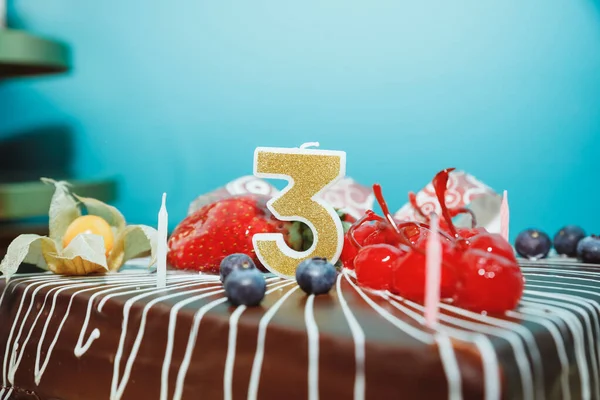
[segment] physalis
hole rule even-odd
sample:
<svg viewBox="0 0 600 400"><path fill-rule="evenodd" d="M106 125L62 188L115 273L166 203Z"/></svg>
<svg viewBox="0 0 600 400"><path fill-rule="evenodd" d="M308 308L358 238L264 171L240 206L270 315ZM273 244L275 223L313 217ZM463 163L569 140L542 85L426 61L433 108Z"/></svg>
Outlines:
<svg viewBox="0 0 600 400"><path fill-rule="evenodd" d="M157 242L157 230L145 225L126 225L125 219L119 210L96 199L81 197L71 193L67 182L59 182L48 179L41 179L46 183L55 185L55 189L49 209L49 236L41 236L33 234L24 234L17 237L10 245L4 258L0 264L0 270L8 279L16 273L21 263L29 263L58 274L71 275L85 275L93 273L119 270L127 260L147 254L151 255L150 265L154 265Z"/></svg>

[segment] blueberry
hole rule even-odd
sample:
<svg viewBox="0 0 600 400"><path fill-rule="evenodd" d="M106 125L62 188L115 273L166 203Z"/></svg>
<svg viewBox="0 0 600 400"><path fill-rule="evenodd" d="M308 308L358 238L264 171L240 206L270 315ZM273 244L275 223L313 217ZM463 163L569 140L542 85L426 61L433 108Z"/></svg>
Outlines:
<svg viewBox="0 0 600 400"><path fill-rule="evenodd" d="M296 270L296 279L301 289L308 294L314 294L318 295L327 293L332 287L335 281L336 275L336 268L324 258L312 258L304 261L299 264Z"/></svg>
<svg viewBox="0 0 600 400"><path fill-rule="evenodd" d="M234 270L243 269L254 269L255 265L251 257L245 254L241 253L237 253L229 255L222 260L220 264L220 278L221 282L225 282L225 280L230 273Z"/></svg>
<svg viewBox="0 0 600 400"><path fill-rule="evenodd" d="M224 286L226 294L230 302L234 305L258 306L264 297L266 289L266 282L263 273L254 267L250 269L237 269L232 271L227 278Z"/></svg>
<svg viewBox="0 0 600 400"><path fill-rule="evenodd" d="M593 236L594 235L583 238L584 239L580 240L577 246L576 253L577 258L581 260L582 256L583 247L587 245L585 244L594 240Z"/></svg>
<svg viewBox="0 0 600 400"><path fill-rule="evenodd" d="M515 246L517 253L523 257L531 259L538 259L546 257L551 249L552 243L548 235L541 231L534 229L527 229L518 235L515 242Z"/></svg>
<svg viewBox="0 0 600 400"><path fill-rule="evenodd" d="M589 263L600 264L600 236L592 235L581 240L577 247L577 254L579 259L585 263Z"/></svg>
<svg viewBox="0 0 600 400"><path fill-rule="evenodd" d="M582 239L586 236L584 230L577 226L573 225L569 225L564 227L558 231L553 240L554 246L558 254L563 254L572 257L576 256L577 252L577 245L581 239Z"/></svg>

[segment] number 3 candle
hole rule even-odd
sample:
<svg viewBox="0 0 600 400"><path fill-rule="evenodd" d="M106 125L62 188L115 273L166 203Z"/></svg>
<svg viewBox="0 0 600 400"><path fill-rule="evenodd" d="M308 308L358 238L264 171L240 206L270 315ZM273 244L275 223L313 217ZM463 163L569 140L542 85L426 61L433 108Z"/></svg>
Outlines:
<svg viewBox="0 0 600 400"><path fill-rule="evenodd" d="M255 234L253 238L254 249L259 259L268 270L282 277L294 278L297 265L305 259L316 257L325 258L332 263L337 262L343 247L343 229L341 221L333 207L316 197L323 191L345 175L346 152L312 149L308 149L309 146L318 146L318 143L307 143L298 148L272 148L260 147L255 150L254 163L254 173L257 177L287 180L289 184L282 192L267 203L268 208L278 219L286 221L301 221L307 224L312 231L314 238L312 246L307 251L299 252L290 248L285 242L282 234L276 233Z"/></svg>

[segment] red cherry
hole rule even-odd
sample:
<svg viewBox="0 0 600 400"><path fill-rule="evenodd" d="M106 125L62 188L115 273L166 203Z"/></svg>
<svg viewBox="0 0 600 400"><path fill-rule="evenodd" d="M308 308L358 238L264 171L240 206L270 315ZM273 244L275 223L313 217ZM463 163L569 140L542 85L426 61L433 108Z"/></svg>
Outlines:
<svg viewBox="0 0 600 400"><path fill-rule="evenodd" d="M354 260L359 249L354 244L350 237L351 232L350 231L345 234L343 247L340 259L346 268L350 269L354 269ZM378 226L374 223L364 223L352 230L352 233L359 246L365 245L365 239L375 232Z"/></svg>
<svg viewBox="0 0 600 400"><path fill-rule="evenodd" d="M429 233L429 230L418 225L414 224L407 224L402 227L402 231L407 240L414 245L418 245L420 243L425 243L427 237Z"/></svg>
<svg viewBox="0 0 600 400"><path fill-rule="evenodd" d="M461 272L455 300L458 306L479 312L500 313L514 309L517 305L522 295L524 288L524 279L520 268L516 261L477 249L469 249L463 255Z"/></svg>
<svg viewBox="0 0 600 400"><path fill-rule="evenodd" d="M448 230L452 237L456 237L457 233L455 228L452 222L452 216L449 210L446 205L445 200L445 196L449 179L449 175L455 168L449 168L439 172L432 181L435 193L441 208L443 218Z"/></svg>
<svg viewBox="0 0 600 400"><path fill-rule="evenodd" d="M475 236L482 234L488 233L486 229L482 227L478 227L476 228L459 228L457 231L458 236L463 238L464 239L469 239L474 237Z"/></svg>
<svg viewBox="0 0 600 400"><path fill-rule="evenodd" d="M347 232L344 238L344 242L342 251L340 255L340 259L343 264L345 268L354 269L354 259L358 251L358 250L352 243L348 237Z"/></svg>
<svg viewBox="0 0 600 400"><path fill-rule="evenodd" d="M365 223L355 229L353 234L356 241L361 245L365 245L367 238L379 229L379 223Z"/></svg>
<svg viewBox="0 0 600 400"><path fill-rule="evenodd" d="M396 247L386 244L375 244L361 248L354 260L354 265L356 272L357 280L360 285L374 289L380 290L384 290L388 289L391 281L392 265L405 253Z"/></svg>
<svg viewBox="0 0 600 400"><path fill-rule="evenodd" d="M395 231L393 227L386 222L376 222L375 225L375 230L364 239L363 244L366 245L379 244L383 243L388 244L394 246L398 246L400 243L400 239L398 235Z"/></svg>
<svg viewBox="0 0 600 400"><path fill-rule="evenodd" d="M392 268L392 280L391 291L410 300L419 302L423 302L425 295L426 273L426 256L422 253L413 250L394 264ZM457 275L454 266L460 255L455 249L451 242L444 240L442 241L443 257L441 276L440 294L442 298L450 298L454 296L457 283Z"/></svg>
<svg viewBox="0 0 600 400"><path fill-rule="evenodd" d="M501 235L497 234L486 233L475 236L470 239L470 248L484 251L488 253L495 254L516 262L516 259L514 251L512 247Z"/></svg>
<svg viewBox="0 0 600 400"><path fill-rule="evenodd" d="M439 229L442 233L443 232L452 237L453 234L451 229L449 225L445 220L441 219L439 221Z"/></svg>

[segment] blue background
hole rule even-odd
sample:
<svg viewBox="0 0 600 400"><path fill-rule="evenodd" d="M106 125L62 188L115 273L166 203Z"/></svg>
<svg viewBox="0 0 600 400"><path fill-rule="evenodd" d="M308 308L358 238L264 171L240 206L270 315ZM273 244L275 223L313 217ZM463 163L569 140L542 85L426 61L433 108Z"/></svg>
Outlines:
<svg viewBox="0 0 600 400"><path fill-rule="evenodd" d="M590 230L599 230L600 167L600 32L599 3L590 0L408 1L204 1L198 0L148 1L16 0L8 6L11 26L64 40L73 46L74 70L66 76L0 82L0 139L21 130L56 124L70 126L75 146L74 171L80 177L118 176L122 185L119 206L131 222L155 224L161 193L166 190L172 226L184 217L190 199L251 171L255 146L293 147L307 141L320 141L322 148L348 151L348 174L365 184L380 182L394 210L404 204L407 190L418 190L440 169L451 166L467 170L498 190L508 189L511 202L511 237L526 226L537 226L552 233L565 223L578 223Z"/></svg>

